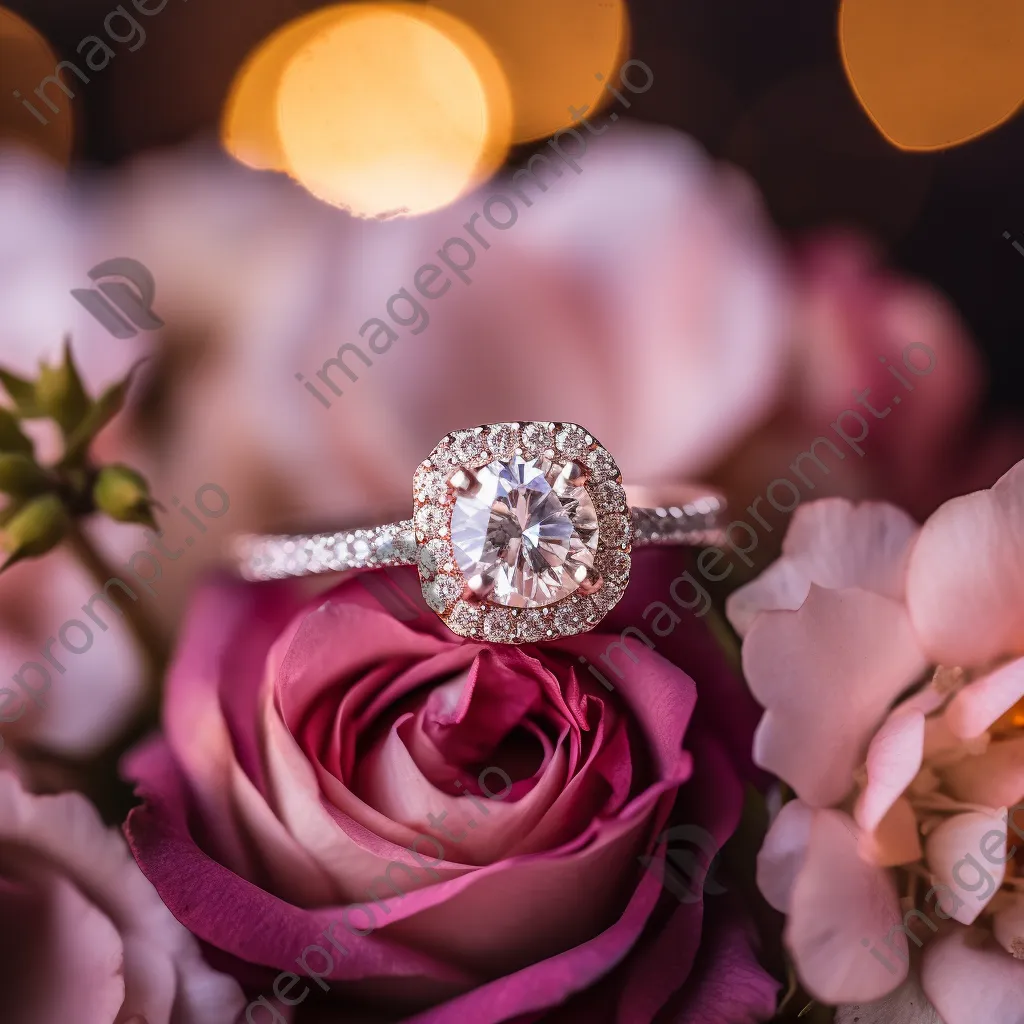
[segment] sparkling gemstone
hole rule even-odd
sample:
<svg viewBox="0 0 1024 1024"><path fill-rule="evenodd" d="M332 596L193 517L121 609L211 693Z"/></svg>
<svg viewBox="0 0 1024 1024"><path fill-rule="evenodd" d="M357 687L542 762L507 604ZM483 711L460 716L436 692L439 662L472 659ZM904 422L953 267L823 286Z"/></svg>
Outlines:
<svg viewBox="0 0 1024 1024"><path fill-rule="evenodd" d="M449 547L445 541L438 539L434 539L421 546L418 553L418 563L422 575L427 578L432 578L444 566L450 561Z"/></svg>
<svg viewBox="0 0 1024 1024"><path fill-rule="evenodd" d="M525 455L529 457L541 455L548 449L552 447L554 442L553 425L540 422L530 422L521 430L521 440Z"/></svg>
<svg viewBox="0 0 1024 1024"><path fill-rule="evenodd" d="M459 598L462 592L462 586L455 577L443 575L438 577L435 581L426 585L423 591L425 599L430 607L438 613L442 613Z"/></svg>
<svg viewBox="0 0 1024 1024"><path fill-rule="evenodd" d="M482 606L463 601L458 601L452 610L448 622L449 627L456 632L463 636L472 636L477 635L481 632L483 611Z"/></svg>
<svg viewBox="0 0 1024 1024"><path fill-rule="evenodd" d="M516 624L516 636L519 641L531 643L544 639L547 626L541 617L541 613L535 609L521 614Z"/></svg>
<svg viewBox="0 0 1024 1024"><path fill-rule="evenodd" d="M578 631L582 623L579 608L571 602L566 602L558 607L555 611L554 620L557 629L563 633L570 633Z"/></svg>
<svg viewBox="0 0 1024 1024"><path fill-rule="evenodd" d="M610 454L603 448L599 447L587 454L586 460L596 482L617 478L619 474L618 468Z"/></svg>
<svg viewBox="0 0 1024 1024"><path fill-rule="evenodd" d="M433 505L424 505L415 512L415 521L416 529L428 536L439 534L444 529L446 517L443 510Z"/></svg>
<svg viewBox="0 0 1024 1024"><path fill-rule="evenodd" d="M611 479L595 485L594 492L600 512L621 512L625 507L625 492L621 485Z"/></svg>
<svg viewBox="0 0 1024 1024"><path fill-rule="evenodd" d="M455 432L451 437L450 451L458 462L466 462L482 452L483 446L481 437L473 430Z"/></svg>
<svg viewBox="0 0 1024 1024"><path fill-rule="evenodd" d="M582 428L571 423L560 430L556 438L556 444L562 453L573 458L578 458L583 456L587 453L591 439Z"/></svg>
<svg viewBox="0 0 1024 1024"><path fill-rule="evenodd" d="M509 610L504 608L490 608L484 620L483 631L485 638L498 642L509 642L515 639L516 633L516 624Z"/></svg>
<svg viewBox="0 0 1024 1024"><path fill-rule="evenodd" d="M413 523L410 520L399 524L399 530L395 537L394 543L396 560L400 563L408 563L415 560L417 553L417 545Z"/></svg>
<svg viewBox="0 0 1024 1024"><path fill-rule="evenodd" d="M602 552L599 552L595 560L595 567L607 583L616 583L621 584L628 580L630 568L630 556L623 551L613 548L609 548Z"/></svg>
<svg viewBox="0 0 1024 1024"><path fill-rule="evenodd" d="M603 536L608 544L618 546L628 542L630 534L630 519L624 515L608 515L601 519L600 528Z"/></svg>
<svg viewBox="0 0 1024 1024"><path fill-rule="evenodd" d="M423 501L439 501L447 494L447 479L445 474L438 470L426 470L420 472L417 477L416 496Z"/></svg>
<svg viewBox="0 0 1024 1024"><path fill-rule="evenodd" d="M592 565L598 541L598 521L593 501L584 486L571 484L572 465L541 457L534 459L515 457L506 461L496 460L473 471L474 482L457 496L451 522L452 538L456 561L469 587L481 598L499 605L528 608L549 605L574 593Z"/></svg>
<svg viewBox="0 0 1024 1024"><path fill-rule="evenodd" d="M513 456L516 447L520 441L520 434L518 425L514 423L503 423L490 428L488 439L488 446L493 455L499 459L508 459Z"/></svg>

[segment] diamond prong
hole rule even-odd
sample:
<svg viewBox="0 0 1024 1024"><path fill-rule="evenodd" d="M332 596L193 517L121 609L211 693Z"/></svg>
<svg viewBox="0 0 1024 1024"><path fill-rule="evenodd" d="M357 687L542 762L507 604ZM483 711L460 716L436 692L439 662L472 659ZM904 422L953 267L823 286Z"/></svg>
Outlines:
<svg viewBox="0 0 1024 1024"><path fill-rule="evenodd" d="M470 470L460 467L451 474L448 479L448 486L455 493L472 497L479 489L480 484L476 474Z"/></svg>
<svg viewBox="0 0 1024 1024"><path fill-rule="evenodd" d="M566 464L562 474L568 484L573 487L580 487L585 486L591 475L589 470L583 465L577 461L573 460Z"/></svg>
<svg viewBox="0 0 1024 1024"><path fill-rule="evenodd" d="M578 589L578 593L585 596L593 594L599 591L604 585L604 579L599 573L592 569L586 572L585 578L580 583Z"/></svg>

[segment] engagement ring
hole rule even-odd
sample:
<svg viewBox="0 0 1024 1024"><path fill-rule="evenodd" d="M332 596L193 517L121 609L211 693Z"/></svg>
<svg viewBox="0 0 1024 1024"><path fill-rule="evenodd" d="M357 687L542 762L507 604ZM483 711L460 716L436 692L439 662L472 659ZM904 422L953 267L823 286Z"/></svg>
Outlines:
<svg viewBox="0 0 1024 1024"><path fill-rule="evenodd" d="M632 548L665 544L708 545L720 542L719 520L724 504L722 497L679 484L660 491L622 485L618 467L609 452L586 430L573 423L520 422L491 424L447 434L414 473L412 519L370 528L311 534L239 537L233 550L241 575L252 581L389 566L417 565L425 602L457 635L504 643L530 643L573 635L593 629L621 598L629 580Z"/></svg>

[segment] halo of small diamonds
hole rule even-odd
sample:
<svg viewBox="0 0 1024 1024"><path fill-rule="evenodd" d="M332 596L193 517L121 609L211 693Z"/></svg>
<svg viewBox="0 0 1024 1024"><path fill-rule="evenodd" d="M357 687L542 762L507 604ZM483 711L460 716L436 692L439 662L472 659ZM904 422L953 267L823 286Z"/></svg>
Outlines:
<svg viewBox="0 0 1024 1024"><path fill-rule="evenodd" d="M616 462L594 437L577 424L549 422L492 423L469 430L454 431L445 436L416 471L413 484L415 538L418 550L417 564L425 601L456 634L466 638L518 644L554 639L590 631L621 598L629 579L630 515ZM599 522L593 569L577 590L565 598L540 607L512 607L480 598L472 592L460 570L452 542L453 488L461 473L468 474L495 461L549 457L562 466L574 461L587 476L582 484L594 506Z"/></svg>

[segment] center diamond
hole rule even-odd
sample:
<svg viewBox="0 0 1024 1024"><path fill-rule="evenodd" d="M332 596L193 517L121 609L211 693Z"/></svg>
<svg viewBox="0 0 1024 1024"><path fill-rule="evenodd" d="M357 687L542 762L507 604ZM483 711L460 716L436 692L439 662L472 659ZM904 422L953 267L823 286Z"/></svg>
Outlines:
<svg viewBox="0 0 1024 1024"><path fill-rule="evenodd" d="M599 538L596 509L585 487L569 480L579 479L573 462L559 463L547 458L526 459L517 456L507 461L494 461L472 472L475 479L456 499L451 521L451 535L456 561L469 588L479 597L500 605L528 608L549 605L573 594L592 567Z"/></svg>

